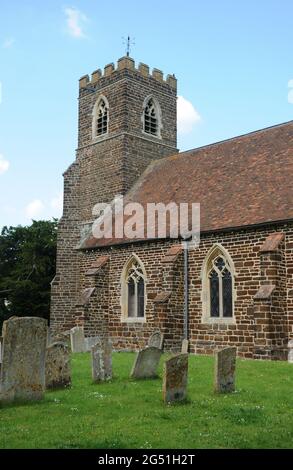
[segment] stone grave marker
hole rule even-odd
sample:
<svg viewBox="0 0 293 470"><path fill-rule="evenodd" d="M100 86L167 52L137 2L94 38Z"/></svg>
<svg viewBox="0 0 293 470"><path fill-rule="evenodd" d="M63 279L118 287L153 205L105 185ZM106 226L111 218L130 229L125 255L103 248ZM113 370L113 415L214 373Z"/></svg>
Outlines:
<svg viewBox="0 0 293 470"><path fill-rule="evenodd" d="M159 349L163 349L164 335L159 331L155 331L157 332L152 333L148 341L148 347L154 347Z"/></svg>
<svg viewBox="0 0 293 470"><path fill-rule="evenodd" d="M91 348L92 362L92 378L94 382L98 382L110 380L112 377L112 342L107 338L99 339L97 343Z"/></svg>
<svg viewBox="0 0 293 470"><path fill-rule="evenodd" d="M184 354L188 353L189 341L187 339L183 339L182 343L181 352L183 354Z"/></svg>
<svg viewBox="0 0 293 470"><path fill-rule="evenodd" d="M56 342L48 346L46 352L46 389L53 389L62 388L70 386L71 382L70 352L68 346L64 343L60 342Z"/></svg>
<svg viewBox="0 0 293 470"><path fill-rule="evenodd" d="M163 399L165 403L171 403L185 400L187 396L188 365L188 354L187 353L183 354L178 354L166 361L164 366L163 385Z"/></svg>
<svg viewBox="0 0 293 470"><path fill-rule="evenodd" d="M133 378L141 379L142 378L153 378L157 377L157 370L162 352L162 350L156 347L147 347L139 352L136 357L130 376Z"/></svg>
<svg viewBox="0 0 293 470"><path fill-rule="evenodd" d="M100 340L99 336L94 336L96 337L86 337L85 340L85 351L87 352L91 352L93 346L95 346Z"/></svg>
<svg viewBox="0 0 293 470"><path fill-rule="evenodd" d="M34 317L13 317L3 323L3 335L2 362L0 382L0 401L29 400L39 400L43 398L45 387L45 363L47 332L47 323L45 319Z"/></svg>
<svg viewBox="0 0 293 470"><path fill-rule="evenodd" d="M236 357L237 347L228 347L215 352L215 379L214 386L215 392L222 393L227 393L235 391L235 375L236 361Z"/></svg>
<svg viewBox="0 0 293 470"><path fill-rule="evenodd" d="M74 353L78 353L85 352L85 342L84 331L83 327L76 326L70 330L71 348L72 352Z"/></svg>
<svg viewBox="0 0 293 470"><path fill-rule="evenodd" d="M293 363L293 339L291 340L289 340L288 345L288 361L289 363Z"/></svg>

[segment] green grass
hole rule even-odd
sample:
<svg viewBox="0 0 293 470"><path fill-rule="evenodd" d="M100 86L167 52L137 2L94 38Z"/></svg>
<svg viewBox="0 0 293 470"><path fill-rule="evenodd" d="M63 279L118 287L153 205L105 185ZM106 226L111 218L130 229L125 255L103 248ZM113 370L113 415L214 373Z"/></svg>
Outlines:
<svg viewBox="0 0 293 470"><path fill-rule="evenodd" d="M76 354L72 356L73 382L71 389L47 392L43 402L4 406L0 407L0 448L109 448L175 448L293 448L293 365L283 362L237 360L237 392L227 395L216 395L213 391L213 357L190 356L189 363L188 403L169 406L162 402L162 379L134 381L128 378L134 357L133 353L114 353L113 358L114 379L108 383L96 384L91 383L90 354ZM160 374L162 374L162 366L165 355L160 364Z"/></svg>

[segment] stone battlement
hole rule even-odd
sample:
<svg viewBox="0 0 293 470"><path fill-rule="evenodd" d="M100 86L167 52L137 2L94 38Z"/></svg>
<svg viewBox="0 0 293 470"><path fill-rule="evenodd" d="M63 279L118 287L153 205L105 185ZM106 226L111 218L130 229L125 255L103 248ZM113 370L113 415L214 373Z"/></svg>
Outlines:
<svg viewBox="0 0 293 470"><path fill-rule="evenodd" d="M85 75L80 78L79 83L79 88L84 88L89 85L94 86L98 83L100 79L108 77L114 73L116 73L126 69L140 73L143 76L147 78L150 77L162 83L166 83L172 88L176 90L177 86L177 80L175 75L167 75L166 79L165 79L162 71L158 69L154 68L151 73L148 65L141 63L140 62L137 68L135 66L135 62L131 57L124 56L118 60L116 68L114 63L111 63L105 66L103 71L99 69L93 72L90 80L89 75Z"/></svg>

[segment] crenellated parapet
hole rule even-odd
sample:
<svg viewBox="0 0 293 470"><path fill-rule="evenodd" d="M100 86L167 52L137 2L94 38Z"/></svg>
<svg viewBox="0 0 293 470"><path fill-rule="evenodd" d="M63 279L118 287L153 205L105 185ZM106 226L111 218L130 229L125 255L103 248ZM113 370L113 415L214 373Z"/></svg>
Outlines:
<svg viewBox="0 0 293 470"><path fill-rule="evenodd" d="M135 61L130 57L124 56L118 60L117 64L111 63L105 66L103 73L101 69L96 70L92 73L91 78L87 75L82 76L79 81L79 89L85 88L89 86L96 86L101 79L106 78L125 70L129 70L141 74L145 78L152 78L157 81L163 83L168 84L172 89L177 90L177 80L175 76L168 74L166 78L161 70L155 68L150 72L149 66L143 63L139 63L137 68L135 65Z"/></svg>

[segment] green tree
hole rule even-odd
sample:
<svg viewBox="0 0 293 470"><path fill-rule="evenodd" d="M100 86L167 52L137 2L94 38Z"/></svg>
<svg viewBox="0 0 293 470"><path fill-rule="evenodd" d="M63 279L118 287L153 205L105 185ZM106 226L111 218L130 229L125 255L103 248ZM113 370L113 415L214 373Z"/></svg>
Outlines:
<svg viewBox="0 0 293 470"><path fill-rule="evenodd" d="M0 328L2 325L3 321L13 315L20 316L37 316L49 319L50 303L50 284L55 274L57 229L57 220L53 218L53 221L33 221L32 226L3 227L0 237Z"/></svg>

